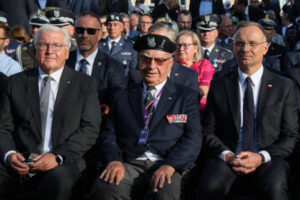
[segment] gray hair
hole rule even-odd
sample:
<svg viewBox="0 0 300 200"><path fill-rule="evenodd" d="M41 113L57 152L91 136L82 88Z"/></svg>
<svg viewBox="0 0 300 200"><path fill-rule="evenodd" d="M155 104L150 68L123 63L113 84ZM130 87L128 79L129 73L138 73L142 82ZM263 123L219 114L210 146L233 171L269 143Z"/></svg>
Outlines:
<svg viewBox="0 0 300 200"><path fill-rule="evenodd" d="M129 15L123 12L121 12L120 15L122 18L130 18Z"/></svg>
<svg viewBox="0 0 300 200"><path fill-rule="evenodd" d="M154 23L150 28L149 27L148 34L150 34L157 31L165 30L168 34L166 37L167 37L173 42L175 42L176 38L176 34L174 30L168 25L163 23Z"/></svg>
<svg viewBox="0 0 300 200"><path fill-rule="evenodd" d="M254 26L260 29L263 34L265 42L266 40L267 42L267 38L266 35L264 31L264 28L259 23L251 21L241 21L236 28L233 36L234 42L235 40L237 35L240 29L243 28L251 26Z"/></svg>
<svg viewBox="0 0 300 200"><path fill-rule="evenodd" d="M34 45L35 45L39 42L40 38L40 35L45 32L52 32L50 31L56 32L60 32L64 34L64 37L66 48L69 49L71 45L70 37L68 33L65 29L61 28L58 27L53 25L47 24L42 26L41 26L35 35L34 40Z"/></svg>

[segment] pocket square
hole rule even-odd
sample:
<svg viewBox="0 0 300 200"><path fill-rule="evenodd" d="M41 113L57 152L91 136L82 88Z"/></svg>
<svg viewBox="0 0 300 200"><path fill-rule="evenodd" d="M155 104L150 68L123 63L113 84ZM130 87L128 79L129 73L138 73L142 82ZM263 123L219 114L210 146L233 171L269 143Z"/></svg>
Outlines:
<svg viewBox="0 0 300 200"><path fill-rule="evenodd" d="M169 123L186 123L187 121L187 115L185 114L177 114L173 115L168 115L166 116Z"/></svg>

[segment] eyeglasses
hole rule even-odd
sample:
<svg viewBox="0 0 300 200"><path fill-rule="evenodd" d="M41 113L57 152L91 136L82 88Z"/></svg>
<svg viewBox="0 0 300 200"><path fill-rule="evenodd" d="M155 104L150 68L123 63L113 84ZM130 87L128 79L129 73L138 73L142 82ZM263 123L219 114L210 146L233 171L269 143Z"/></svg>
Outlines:
<svg viewBox="0 0 300 200"><path fill-rule="evenodd" d="M61 50L63 46L67 46L67 45L55 43L53 44L51 44L40 42L36 44L37 49L43 51L47 50L51 45L51 48L55 51L59 51Z"/></svg>
<svg viewBox="0 0 300 200"><path fill-rule="evenodd" d="M146 64L152 63L152 61L153 59L156 64L157 65L161 66L162 64L173 57L173 56L168 57L170 58L155 58L149 57L145 55L140 55L140 57L139 57L143 63L148 63Z"/></svg>
<svg viewBox="0 0 300 200"><path fill-rule="evenodd" d="M176 44L176 47L179 51L181 48L182 47L186 50L190 48L191 45L195 45L193 44Z"/></svg>
<svg viewBox="0 0 300 200"><path fill-rule="evenodd" d="M237 41L239 42L235 42L235 46L239 48L243 48L247 43L251 48L254 48L259 45L265 43L266 43L266 41L262 42L245 42Z"/></svg>
<svg viewBox="0 0 300 200"><path fill-rule="evenodd" d="M85 30L86 30L89 35L93 35L98 31L101 29L90 28L76 27L75 26L75 30L77 34L84 34Z"/></svg>

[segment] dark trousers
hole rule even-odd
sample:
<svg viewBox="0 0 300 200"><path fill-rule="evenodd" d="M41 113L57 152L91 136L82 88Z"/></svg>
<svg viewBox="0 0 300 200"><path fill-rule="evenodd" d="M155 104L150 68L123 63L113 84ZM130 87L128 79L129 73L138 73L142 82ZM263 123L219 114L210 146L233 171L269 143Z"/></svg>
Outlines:
<svg viewBox="0 0 300 200"><path fill-rule="evenodd" d="M288 165L285 161L281 160L273 160L264 164L258 168L253 173L246 175L237 175L223 160L217 159L219 160L213 160L207 163L207 164L201 173L197 189L196 199L207 200L220 200L225 198L229 194L233 192L234 193L244 188L248 191L253 191L257 195L257 199L272 200L289 200L288 191L288 178L289 170Z"/></svg>
<svg viewBox="0 0 300 200"><path fill-rule="evenodd" d="M10 171L2 165L0 165L0 199L3 200L9 199L19 193L25 192L34 194L34 198L38 199L49 200L66 200L70 199L72 192L72 188L77 181L80 175L80 172L77 166L73 164L64 164L55 168L44 173L38 174L29 179L20 176Z"/></svg>
<svg viewBox="0 0 300 200"><path fill-rule="evenodd" d="M129 162L124 163L125 171L125 177L117 187L115 184L110 184L98 179L95 182L91 192L90 199L95 200L138 200L143 199L172 200L179 200L182 194L181 190L182 188L183 182L182 178L184 174L182 174L175 172L172 177L172 184L165 183L162 189L159 189L158 192L153 192L153 188L151 185L152 176L155 171L161 166L161 162L143 161L134 160Z"/></svg>

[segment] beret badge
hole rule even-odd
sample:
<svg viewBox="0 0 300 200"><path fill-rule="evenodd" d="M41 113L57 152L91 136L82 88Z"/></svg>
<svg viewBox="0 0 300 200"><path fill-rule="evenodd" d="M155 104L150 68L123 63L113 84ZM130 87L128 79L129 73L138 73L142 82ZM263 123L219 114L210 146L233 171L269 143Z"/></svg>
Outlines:
<svg viewBox="0 0 300 200"><path fill-rule="evenodd" d="M153 37L148 37L147 42L148 46L153 48L154 47L156 46L155 38Z"/></svg>

